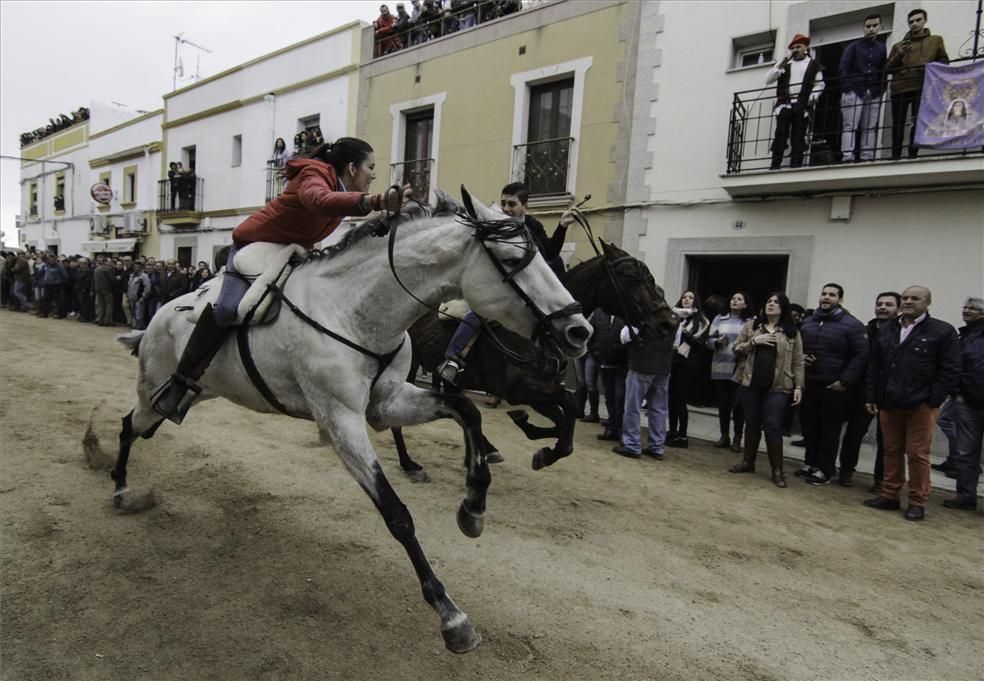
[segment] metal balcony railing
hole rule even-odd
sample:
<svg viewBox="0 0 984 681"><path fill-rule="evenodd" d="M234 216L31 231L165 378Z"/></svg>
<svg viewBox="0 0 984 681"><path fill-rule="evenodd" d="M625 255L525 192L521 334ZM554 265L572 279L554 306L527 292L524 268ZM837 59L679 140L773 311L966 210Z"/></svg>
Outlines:
<svg viewBox="0 0 984 681"><path fill-rule="evenodd" d="M527 144L515 145L513 149L513 181L525 182L531 196L554 195L567 193L567 181L569 170L571 147L574 141L573 136L532 142Z"/></svg>
<svg viewBox="0 0 984 681"><path fill-rule="evenodd" d="M374 57L378 57L432 40L518 12L522 9L522 2L518 0L453 0L450 9L442 9L438 3L425 2L421 5L423 10L417 20L403 27L398 24L391 30L374 32Z"/></svg>
<svg viewBox="0 0 984 681"><path fill-rule="evenodd" d="M427 201L430 188L431 171L434 161L433 159L420 159L391 164L392 184L402 185L407 184L411 185L414 197L423 202Z"/></svg>
<svg viewBox="0 0 984 681"><path fill-rule="evenodd" d="M825 87L815 103L806 106L801 131L797 123L789 126L784 152L773 151L779 124L775 83L757 89L735 92L731 104L726 150L726 174L733 175L750 171L806 166L819 166L856 162L897 160L910 157L909 144L913 121L895 127L893 119L894 113L889 94L890 72L882 72L873 77L870 84L879 95L845 106L841 104L845 78L824 76ZM935 158L948 158L984 154L984 148L976 147L959 150L924 149L916 153ZM800 84L790 84L789 90L794 102ZM797 108L793 108L788 116L791 123L796 119ZM845 131L845 120L854 122L852 130ZM957 64L967 60L953 60Z"/></svg>
<svg viewBox="0 0 984 681"><path fill-rule="evenodd" d="M286 186L287 180L285 173L285 161L268 160L266 164L266 184L265 201L269 202L281 194Z"/></svg>
<svg viewBox="0 0 984 681"><path fill-rule="evenodd" d="M204 186L204 178L191 173L173 178L158 180L158 213L163 214L181 212L199 212L203 210Z"/></svg>

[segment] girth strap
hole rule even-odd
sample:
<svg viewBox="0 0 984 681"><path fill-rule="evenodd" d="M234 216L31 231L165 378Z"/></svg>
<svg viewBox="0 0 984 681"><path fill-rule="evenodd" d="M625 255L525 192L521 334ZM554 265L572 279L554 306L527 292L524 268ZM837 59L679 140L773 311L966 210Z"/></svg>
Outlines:
<svg viewBox="0 0 984 681"><path fill-rule="evenodd" d="M262 377L253 359L249 346L248 336L250 327L246 324L238 326L237 333L237 341L240 357L244 367L251 381L268 403L282 413L291 417L291 415L284 405L274 395Z"/></svg>

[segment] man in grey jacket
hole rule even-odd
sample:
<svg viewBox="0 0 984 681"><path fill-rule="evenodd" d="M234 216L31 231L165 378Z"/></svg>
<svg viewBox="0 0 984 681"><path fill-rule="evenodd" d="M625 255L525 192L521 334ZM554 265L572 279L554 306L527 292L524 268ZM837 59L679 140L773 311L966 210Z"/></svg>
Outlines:
<svg viewBox="0 0 984 681"><path fill-rule="evenodd" d="M127 284L127 298L129 299L134 319L133 328L140 330L145 329L147 324L147 301L152 289L149 277L144 273L142 264L134 261L132 273Z"/></svg>

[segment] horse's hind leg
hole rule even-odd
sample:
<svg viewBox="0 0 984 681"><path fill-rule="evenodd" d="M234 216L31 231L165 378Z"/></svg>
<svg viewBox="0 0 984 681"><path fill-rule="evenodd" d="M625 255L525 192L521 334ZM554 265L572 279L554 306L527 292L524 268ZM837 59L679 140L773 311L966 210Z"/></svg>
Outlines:
<svg viewBox="0 0 984 681"><path fill-rule="evenodd" d="M328 436L346 467L367 493L382 516L393 537L404 547L419 579L424 599L437 613L441 620L441 631L447 648L456 653L468 652L480 645L481 637L471 624L466 614L458 608L432 570L415 535L415 529L412 517L385 477L373 452L364 428L363 415L353 412L341 417L337 412L317 419L319 424Z"/></svg>
<svg viewBox="0 0 984 681"><path fill-rule="evenodd" d="M417 482L427 482L429 479L422 466L415 462L409 455L407 446L400 427L394 427L391 431L397 451L401 468L412 481Z"/></svg>
<svg viewBox="0 0 984 681"><path fill-rule="evenodd" d="M150 439L164 420L149 410L137 407L122 418L122 426L119 438L119 450L116 463L109 473L115 484L113 500L115 508L121 508L128 490L127 481L127 464L133 442L139 437Z"/></svg>

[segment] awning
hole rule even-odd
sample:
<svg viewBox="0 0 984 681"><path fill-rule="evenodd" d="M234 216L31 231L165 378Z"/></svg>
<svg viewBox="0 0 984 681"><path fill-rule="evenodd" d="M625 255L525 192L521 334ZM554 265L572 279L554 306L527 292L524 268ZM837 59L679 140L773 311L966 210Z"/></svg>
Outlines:
<svg viewBox="0 0 984 681"><path fill-rule="evenodd" d="M138 240L134 238L128 239L114 239L94 241L86 241L81 244L82 250L91 253L103 253L132 252L135 248Z"/></svg>

